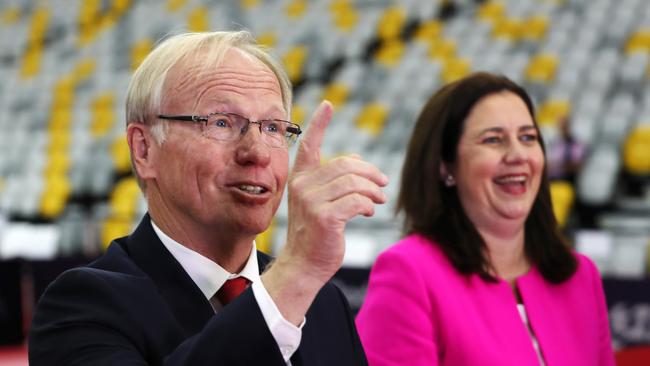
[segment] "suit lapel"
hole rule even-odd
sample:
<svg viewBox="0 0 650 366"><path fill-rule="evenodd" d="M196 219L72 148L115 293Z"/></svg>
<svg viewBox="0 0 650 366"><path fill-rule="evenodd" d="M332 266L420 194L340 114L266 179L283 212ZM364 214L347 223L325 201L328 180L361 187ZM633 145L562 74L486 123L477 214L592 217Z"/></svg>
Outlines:
<svg viewBox="0 0 650 366"><path fill-rule="evenodd" d="M188 337L199 332L214 314L212 307L199 289L182 267L164 246L152 228L148 213L127 241L127 249L133 260L152 280L177 320L179 325L185 332Z"/></svg>

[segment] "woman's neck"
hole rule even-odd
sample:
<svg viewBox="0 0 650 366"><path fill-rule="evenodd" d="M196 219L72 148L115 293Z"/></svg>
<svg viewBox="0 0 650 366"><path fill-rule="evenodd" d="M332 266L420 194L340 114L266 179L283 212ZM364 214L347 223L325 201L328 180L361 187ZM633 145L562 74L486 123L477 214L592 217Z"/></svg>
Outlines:
<svg viewBox="0 0 650 366"><path fill-rule="evenodd" d="M525 238L523 226L518 230L512 230L506 235L502 232L496 233L488 230L484 231L479 231L486 245L486 255L497 277L501 278L512 285L518 277L528 272L530 268L530 263L525 253Z"/></svg>

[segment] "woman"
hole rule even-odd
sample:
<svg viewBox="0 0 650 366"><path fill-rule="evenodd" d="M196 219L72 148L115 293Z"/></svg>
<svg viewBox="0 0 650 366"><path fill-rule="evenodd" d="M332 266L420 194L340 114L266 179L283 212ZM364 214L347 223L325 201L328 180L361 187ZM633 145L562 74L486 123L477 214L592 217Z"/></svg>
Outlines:
<svg viewBox="0 0 650 366"><path fill-rule="evenodd" d="M371 366L398 365L614 365L605 301L599 275L591 260L570 250L559 234L552 211L542 140L535 122L532 102L525 91L507 78L486 73L476 73L444 87L429 100L419 118L406 155L396 210L405 214L405 238L380 255L371 272L367 296L357 319L357 326Z"/></svg>

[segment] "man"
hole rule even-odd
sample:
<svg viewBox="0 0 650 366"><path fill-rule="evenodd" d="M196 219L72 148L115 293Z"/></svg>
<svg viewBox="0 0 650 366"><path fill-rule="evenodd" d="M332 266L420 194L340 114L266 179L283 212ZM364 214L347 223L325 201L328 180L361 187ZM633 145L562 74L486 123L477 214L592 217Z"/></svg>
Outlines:
<svg viewBox="0 0 650 366"><path fill-rule="evenodd" d="M84 268L70 270L57 279L43 295L36 310L29 339L30 365L145 365L358 365L367 363L345 299L340 290L327 282L341 265L345 247L343 232L347 221L357 215L372 216L374 204L386 202L382 188L388 180L377 168L355 156L341 157L321 165L319 149L333 110L327 101L318 108L299 147L292 173L288 174L288 148L301 129L288 121L291 102L290 83L281 68L242 31L178 35L165 40L147 57L132 78L127 96L127 135L134 169L148 203L149 213L130 236L114 240L103 257ZM269 269L269 257L255 251L254 237L268 227L280 202L287 179L289 188L289 219L286 245ZM244 288L249 281L253 283L232 301L219 296L226 292L235 297L234 283Z"/></svg>

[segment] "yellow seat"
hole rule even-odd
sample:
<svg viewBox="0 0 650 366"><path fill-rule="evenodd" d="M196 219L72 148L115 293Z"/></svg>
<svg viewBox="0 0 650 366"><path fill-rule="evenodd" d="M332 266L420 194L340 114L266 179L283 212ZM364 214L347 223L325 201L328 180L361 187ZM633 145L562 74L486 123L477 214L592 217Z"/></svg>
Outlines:
<svg viewBox="0 0 650 366"><path fill-rule="evenodd" d="M456 56L456 51L457 47L455 41L448 39L443 39L437 42L433 42L430 47L428 55L432 59L438 60L442 62L452 59Z"/></svg>
<svg viewBox="0 0 650 366"><path fill-rule="evenodd" d="M21 10L19 7L15 6L10 6L12 7L5 8L2 13L1 18L2 18L2 22L6 25L11 25L17 22L21 18L22 14Z"/></svg>
<svg viewBox="0 0 650 366"><path fill-rule="evenodd" d="M131 163L130 152L128 144L125 135L119 135L113 142L111 146L110 151L115 169L119 173L128 173L131 169Z"/></svg>
<svg viewBox="0 0 650 366"><path fill-rule="evenodd" d="M539 54L532 58L526 69L526 79L533 82L538 82L546 84L550 83L555 77L557 66L559 62L557 56L552 54Z"/></svg>
<svg viewBox="0 0 650 366"><path fill-rule="evenodd" d="M49 153L47 164L45 168L45 177L60 176L65 176L67 173L71 163L68 154L66 150L53 150Z"/></svg>
<svg viewBox="0 0 650 366"><path fill-rule="evenodd" d="M380 39L387 40L396 39L400 37L403 28L406 22L406 11L402 7L394 6L386 9L382 15L378 23L378 35Z"/></svg>
<svg viewBox="0 0 650 366"><path fill-rule="evenodd" d="M166 7L167 11L171 12L175 12L183 7L187 2L187 0L168 0L166 4Z"/></svg>
<svg viewBox="0 0 650 366"><path fill-rule="evenodd" d="M188 30L191 32L206 32L210 30L209 21L208 17L209 9L204 6L199 6L193 10L189 13L187 18Z"/></svg>
<svg viewBox="0 0 650 366"><path fill-rule="evenodd" d="M462 78L470 73L471 69L471 64L470 60L463 58L451 58L444 62L443 68L441 72L441 80L446 84L457 80Z"/></svg>
<svg viewBox="0 0 650 366"><path fill-rule="evenodd" d="M260 0L240 0L240 5L244 10L248 10L252 9L256 7L260 4Z"/></svg>
<svg viewBox="0 0 650 366"><path fill-rule="evenodd" d="M111 213L113 217L118 217L125 220L132 221L136 211L139 195L140 197L140 190L135 178L131 176L124 178L117 182L110 196L110 203Z"/></svg>
<svg viewBox="0 0 650 366"><path fill-rule="evenodd" d="M49 24L50 14L49 10L41 7L40 7L33 11L30 24L30 27L28 31L27 48L23 55L20 75L23 80L29 79L35 76L40 72L41 62L43 51L43 43Z"/></svg>
<svg viewBox="0 0 650 366"><path fill-rule="evenodd" d="M550 186L551 198L553 207L553 211L559 226L563 228L566 224L575 199L575 194L574 187L568 181L551 181Z"/></svg>
<svg viewBox="0 0 650 366"><path fill-rule="evenodd" d="M108 91L100 94L91 102L91 109L93 116L91 127L91 132L94 137L100 137L106 134L111 128L116 118L115 118L113 106L115 97L113 92Z"/></svg>
<svg viewBox="0 0 650 366"><path fill-rule="evenodd" d="M641 176L650 176L650 126L638 126L629 134L625 141L623 148L623 158L625 170L631 174Z"/></svg>
<svg viewBox="0 0 650 366"><path fill-rule="evenodd" d="M356 9L350 6L346 11L341 11L333 13L333 22L336 28L340 31L347 33L354 29L358 22L359 17L358 12Z"/></svg>
<svg viewBox="0 0 650 366"><path fill-rule="evenodd" d="M334 107L339 107L343 105L346 101L349 94L349 88L345 84L336 82L328 85L324 90L323 95L321 99L328 100L332 103Z"/></svg>
<svg viewBox="0 0 650 366"><path fill-rule="evenodd" d="M102 225L101 234L102 244L104 251L114 239L128 235L130 233L132 224L130 221L124 219L111 217L104 220Z"/></svg>
<svg viewBox="0 0 650 366"><path fill-rule="evenodd" d="M646 53L650 52L650 28L642 28L632 34L629 38L625 45L625 53L628 54L638 52L642 52Z"/></svg>
<svg viewBox="0 0 650 366"><path fill-rule="evenodd" d="M404 42L397 38L385 41L375 55L375 59L381 64L388 67L392 67L398 64L404 54L405 48Z"/></svg>
<svg viewBox="0 0 650 366"><path fill-rule="evenodd" d="M372 103L368 103L359 114L356 120L356 127L367 132L373 136L378 136L383 130L388 114L388 109L385 105L376 102Z"/></svg>
<svg viewBox="0 0 650 366"><path fill-rule="evenodd" d="M53 219L59 216L63 211L71 190L69 181L65 174L56 174L54 175L45 176L45 184L43 192L41 196L40 208L40 212L42 216L49 219Z"/></svg>
<svg viewBox="0 0 650 366"><path fill-rule="evenodd" d="M287 71L288 76L293 83L299 81L302 77L304 65L308 55L308 50L306 46L302 45L297 45L291 49L285 54L283 58L283 62Z"/></svg>
<svg viewBox="0 0 650 366"><path fill-rule="evenodd" d="M81 46L88 44L93 40L94 40L99 30L99 24L96 19L100 19L101 0L84 0L81 4L77 21L79 30L78 37L78 41Z"/></svg>
<svg viewBox="0 0 650 366"><path fill-rule="evenodd" d="M153 41L148 38L144 38L134 43L131 49L131 70L134 71L141 63L153 48Z"/></svg>
<svg viewBox="0 0 650 366"><path fill-rule="evenodd" d="M505 15L505 6L502 2L498 1L487 1L481 5L477 13L478 18L481 20L493 23L498 20Z"/></svg>
<svg viewBox="0 0 650 366"><path fill-rule="evenodd" d="M50 138L48 148L48 154L51 154L55 151L66 151L69 147L71 141L69 130L64 128L48 128Z"/></svg>
<svg viewBox="0 0 650 366"><path fill-rule="evenodd" d="M549 125L553 126L557 126L561 119L569 115L571 111L571 106L569 100L563 100L551 99L553 100L548 100L541 104L537 112L537 121L540 126Z"/></svg>
<svg viewBox="0 0 650 366"><path fill-rule="evenodd" d="M431 45L439 40L442 34L443 26L441 22L436 20L429 20L422 23L418 28L415 34L414 39L421 42Z"/></svg>
<svg viewBox="0 0 650 366"><path fill-rule="evenodd" d="M277 42L277 38L274 32L270 31L266 31L257 37L257 41L259 44L269 48L271 48L275 46Z"/></svg>
<svg viewBox="0 0 650 366"><path fill-rule="evenodd" d="M519 40L522 36L524 26L521 20L514 18L503 17L494 21L494 26L492 30L492 37L499 39L506 39L515 42Z"/></svg>
<svg viewBox="0 0 650 366"><path fill-rule="evenodd" d="M292 107L290 120L293 122L301 125L305 123L306 114L303 108L299 105L294 104Z"/></svg>
<svg viewBox="0 0 650 366"><path fill-rule="evenodd" d="M530 41L538 42L544 39L546 35L548 28L549 21L547 17L543 16L533 16L526 19L522 25L521 34L522 39Z"/></svg>
<svg viewBox="0 0 650 366"><path fill-rule="evenodd" d="M304 0L292 0L286 7L285 9L288 17L294 19L301 17L305 12L307 9L307 2Z"/></svg>
<svg viewBox="0 0 650 366"><path fill-rule="evenodd" d="M91 76L94 72L96 67L96 63L94 59L87 58L79 61L75 67L72 73L73 79L75 84L85 80Z"/></svg>

